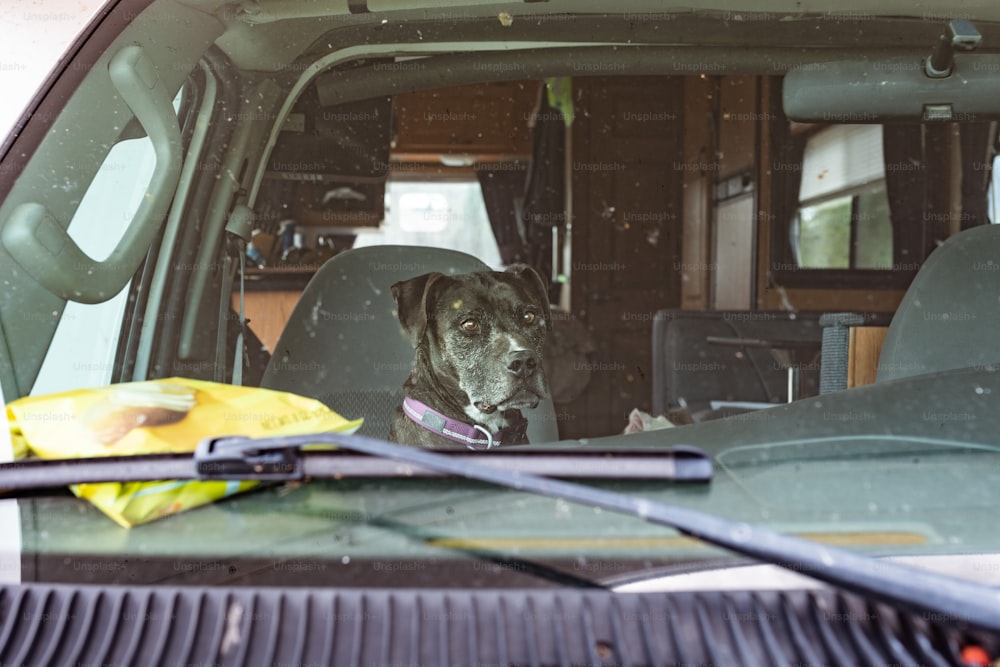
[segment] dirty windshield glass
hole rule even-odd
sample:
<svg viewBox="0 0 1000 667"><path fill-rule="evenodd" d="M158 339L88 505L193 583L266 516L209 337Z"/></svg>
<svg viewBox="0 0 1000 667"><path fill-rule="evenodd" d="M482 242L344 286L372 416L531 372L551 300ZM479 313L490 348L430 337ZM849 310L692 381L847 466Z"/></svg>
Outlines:
<svg viewBox="0 0 1000 667"><path fill-rule="evenodd" d="M997 144L1000 12L987 6L966 12L778 6L740 12L666 5L653 13L633 2L449 7L338 7L302 2L126 1L77 26L81 35L6 131L0 149L0 377L7 420L2 458L20 461L191 454L208 437L356 434L455 456L547 451L557 478L592 475L559 455L601 451L608 465L585 482L875 556L966 556L964 576L986 583L998 545L990 527L997 500L997 330L1000 261L993 165ZM327 479L82 479L4 502L6 578L13 581L412 586L593 586L720 566L737 558L681 532L589 506L455 477L416 476L397 466L361 468L363 456ZM625 451L656 457L697 456L709 472L693 477L620 472ZM70 17L25 13L17 23L27 32L63 29ZM28 72L24 53L0 59L0 71Z"/></svg>

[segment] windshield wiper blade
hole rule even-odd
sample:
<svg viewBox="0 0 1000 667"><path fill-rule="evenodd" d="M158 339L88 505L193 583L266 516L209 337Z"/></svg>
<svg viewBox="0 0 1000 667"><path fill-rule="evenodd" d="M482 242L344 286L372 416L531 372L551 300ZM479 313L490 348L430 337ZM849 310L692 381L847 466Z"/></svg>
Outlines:
<svg viewBox="0 0 1000 667"><path fill-rule="evenodd" d="M880 560L702 512L603 489L486 465L470 457L458 457L402 446L363 436L327 433L315 435L261 439L237 438L227 439L236 450L243 446L262 450L272 443L280 446L294 442L302 444L325 443L422 468L605 509L640 518L651 523L667 526L708 543L809 576L832 585L951 626L971 626L1000 633L1000 590L888 561Z"/></svg>
<svg viewBox="0 0 1000 667"><path fill-rule="evenodd" d="M237 437L208 438L199 444L194 454L152 454L71 459L30 459L0 464L0 497L20 497L25 491L62 490L69 485L106 482L133 482L171 480L297 481L307 478L402 478L455 476L449 472L399 461L380 455L359 454L349 448L333 449L303 449L307 445L331 442L326 434L256 439ZM687 482L710 482L715 464L706 453L694 447L680 445L663 450L525 448L491 451L458 450L445 455L457 461L469 460L500 469L561 478ZM336 445L347 441L342 438L361 437L341 435Z"/></svg>

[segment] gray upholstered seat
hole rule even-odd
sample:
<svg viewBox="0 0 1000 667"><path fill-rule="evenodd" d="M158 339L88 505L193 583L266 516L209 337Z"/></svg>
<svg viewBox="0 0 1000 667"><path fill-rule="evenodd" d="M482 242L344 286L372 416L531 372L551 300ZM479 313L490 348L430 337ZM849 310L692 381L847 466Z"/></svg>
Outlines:
<svg viewBox="0 0 1000 667"><path fill-rule="evenodd" d="M488 270L488 266L476 258L456 251L418 246L377 246L350 250L337 255L323 265L306 287L287 323L264 374L261 386L316 398L347 418L363 417L366 421L358 433L386 438L394 411L402 400L402 385L410 369L415 352L398 324L390 288L393 283L433 271L449 274ZM524 413L529 421L528 436L531 443L557 440L557 430L552 400L545 400L536 409Z"/></svg>
<svg viewBox="0 0 1000 667"><path fill-rule="evenodd" d="M913 281L893 318L882 348L878 366L877 382L935 372L1000 362L1000 225L983 225L966 230L951 237L931 254Z"/></svg>

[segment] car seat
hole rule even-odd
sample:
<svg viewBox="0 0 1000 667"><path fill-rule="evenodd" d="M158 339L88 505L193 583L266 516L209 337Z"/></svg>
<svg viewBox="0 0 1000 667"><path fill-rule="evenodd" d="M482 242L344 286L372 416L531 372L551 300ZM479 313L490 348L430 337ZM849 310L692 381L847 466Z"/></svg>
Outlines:
<svg viewBox="0 0 1000 667"><path fill-rule="evenodd" d="M752 404L777 404L788 400L789 376L786 363L793 360L799 368L799 398L817 394L819 376L814 359L819 353L822 334L818 313L773 311L698 311L679 309L664 309L656 313L653 322L653 374L652 407L654 415L665 415L671 410L684 405L696 422L738 414L753 409ZM774 347L754 344L773 340ZM744 338L748 345L734 344Z"/></svg>
<svg viewBox="0 0 1000 667"><path fill-rule="evenodd" d="M316 398L346 418L365 418L359 434L383 438L387 436L395 410L402 402L402 386L412 365L414 350L399 325L390 286L396 282L430 272L452 274L489 270L488 266L476 258L458 251L418 246L373 246L344 251L327 261L308 283L279 338L263 376L261 386ZM536 409L524 411L529 424L527 434L532 443L558 440L554 408L551 399L545 399Z"/></svg>
<svg viewBox="0 0 1000 667"><path fill-rule="evenodd" d="M877 382L942 371L1000 362L1000 225L981 225L961 232L949 238L929 256L911 284L892 320L882 347L876 377Z"/></svg>

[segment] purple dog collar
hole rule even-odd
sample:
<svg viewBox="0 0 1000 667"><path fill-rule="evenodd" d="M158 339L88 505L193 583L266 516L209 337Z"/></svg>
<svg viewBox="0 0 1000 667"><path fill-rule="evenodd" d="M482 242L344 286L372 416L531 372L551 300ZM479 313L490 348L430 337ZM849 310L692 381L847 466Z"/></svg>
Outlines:
<svg viewBox="0 0 1000 667"><path fill-rule="evenodd" d="M502 444L501 439L504 435L504 430L493 433L478 424L472 425L450 418L422 403L409 397L404 397L403 410L407 417L422 427L428 430L451 440L464 444L470 449L476 450L497 447Z"/></svg>

